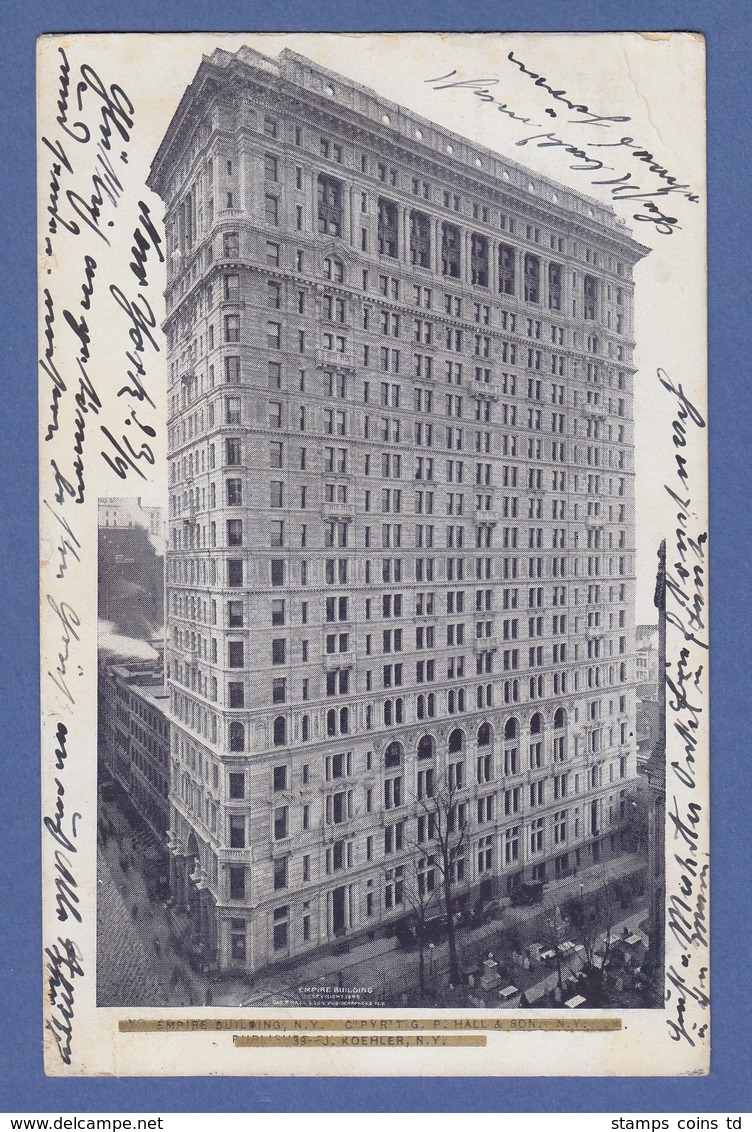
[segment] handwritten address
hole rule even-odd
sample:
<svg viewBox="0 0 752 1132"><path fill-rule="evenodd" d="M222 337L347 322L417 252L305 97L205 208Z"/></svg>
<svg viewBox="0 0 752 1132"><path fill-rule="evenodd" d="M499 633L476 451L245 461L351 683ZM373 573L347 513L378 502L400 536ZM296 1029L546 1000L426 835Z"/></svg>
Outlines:
<svg viewBox="0 0 752 1132"><path fill-rule="evenodd" d="M546 77L531 67L513 51L509 51L505 59L518 75L526 77L542 95L545 102L542 115L547 121L537 121L515 111L508 102L495 96L494 89L506 86L500 77L460 79L456 70L424 81L435 91L465 91L513 122L542 132L526 133L514 143L519 147L532 146L560 151L565 158L571 159L568 168L587 177L591 185L606 188L615 205L639 206L630 216L639 223L650 224L659 235L671 235L681 227L678 217L664 210L663 201L668 197L678 197L695 205L701 199L689 184L681 183L651 150L638 139L621 131L632 119L628 115L600 113L552 84ZM552 120L559 120L562 115L564 129L549 129Z"/></svg>

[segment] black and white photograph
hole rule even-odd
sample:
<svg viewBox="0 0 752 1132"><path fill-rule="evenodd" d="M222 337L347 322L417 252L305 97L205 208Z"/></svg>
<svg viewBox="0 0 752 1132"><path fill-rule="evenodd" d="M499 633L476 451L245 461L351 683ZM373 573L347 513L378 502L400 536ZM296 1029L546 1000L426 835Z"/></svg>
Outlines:
<svg viewBox="0 0 752 1132"><path fill-rule="evenodd" d="M43 803L49 816L45 887L48 1073L189 1073L265 1073L652 1074L708 1071L707 522L703 41L690 35L499 35L52 36L40 42L40 431L42 482Z"/></svg>

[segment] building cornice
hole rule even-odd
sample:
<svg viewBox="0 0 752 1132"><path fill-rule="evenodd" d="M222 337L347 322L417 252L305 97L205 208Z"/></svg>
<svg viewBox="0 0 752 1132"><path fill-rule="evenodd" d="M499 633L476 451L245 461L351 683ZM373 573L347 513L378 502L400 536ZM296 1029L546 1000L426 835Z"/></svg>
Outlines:
<svg viewBox="0 0 752 1132"><path fill-rule="evenodd" d="M446 181L449 174L458 186L513 212L521 212L542 223L567 224L573 235L607 244L633 264L651 250L637 241L608 205L560 184L388 100L369 89L287 50L275 61L244 47L235 55L219 50L203 58L192 84L186 90L151 166L148 185L165 199L167 183L194 129L215 98L229 91L234 102L244 93L253 93L253 106L278 112L280 96L285 102L284 112L328 131L340 132L345 125L348 139L359 141L364 147L400 162L418 163L426 175ZM289 72L302 67L322 78L326 77L350 95L358 94L375 108L373 117L296 81ZM428 145L424 138L439 133L446 146L443 153ZM359 178L357 171L342 169L344 177L349 172ZM409 137L406 132L408 122L414 132ZM383 109L380 122L374 115Z"/></svg>

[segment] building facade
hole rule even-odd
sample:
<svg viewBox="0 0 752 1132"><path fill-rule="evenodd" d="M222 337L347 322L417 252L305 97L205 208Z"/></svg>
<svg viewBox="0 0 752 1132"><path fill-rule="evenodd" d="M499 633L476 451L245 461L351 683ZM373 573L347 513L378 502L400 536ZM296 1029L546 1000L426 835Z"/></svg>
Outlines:
<svg viewBox="0 0 752 1132"><path fill-rule="evenodd" d="M163 557L165 544L165 511L163 507L143 504L140 497L126 497L122 498L100 497L98 501L98 525L100 529L105 528L125 529L142 528L148 531L156 553Z"/></svg>
<svg viewBox="0 0 752 1132"><path fill-rule="evenodd" d="M169 802L170 769L169 750L169 722L166 713L168 698L162 661L150 662L133 659L115 661L104 658L99 662L98 681L98 706L99 752L103 767L120 786L149 826L159 842L164 843L170 815Z"/></svg>
<svg viewBox="0 0 752 1132"><path fill-rule="evenodd" d="M172 729L170 838L175 897L193 910L195 936L221 967L255 969L349 937L386 930L410 912L409 891L438 892L441 874L425 800L450 787L457 842L451 885L459 903L505 894L520 880L552 880L620 852L629 785L635 775L633 418L633 267L645 252L610 210L463 139L288 50L275 61L245 48L203 59L154 160L149 184L165 201L167 245L166 332L169 364L168 670Z"/></svg>

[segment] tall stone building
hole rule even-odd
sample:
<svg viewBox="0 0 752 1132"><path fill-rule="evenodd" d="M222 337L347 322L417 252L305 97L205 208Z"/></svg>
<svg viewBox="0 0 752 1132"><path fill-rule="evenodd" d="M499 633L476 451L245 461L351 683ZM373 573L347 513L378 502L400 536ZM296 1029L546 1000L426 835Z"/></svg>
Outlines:
<svg viewBox="0 0 752 1132"><path fill-rule="evenodd" d="M620 852L628 789L635 772L633 423L633 267L645 252L610 210L482 148L289 50L274 60L246 48L204 58L153 161L149 184L165 201L168 262L165 329L169 362L169 538L167 574L172 745L170 838L175 899L192 910L194 935L222 967L257 968L339 940L385 931L410 912L409 892L438 893L441 871L425 800L446 784L453 795L453 893L459 905L509 892L521 880L553 880Z"/></svg>

